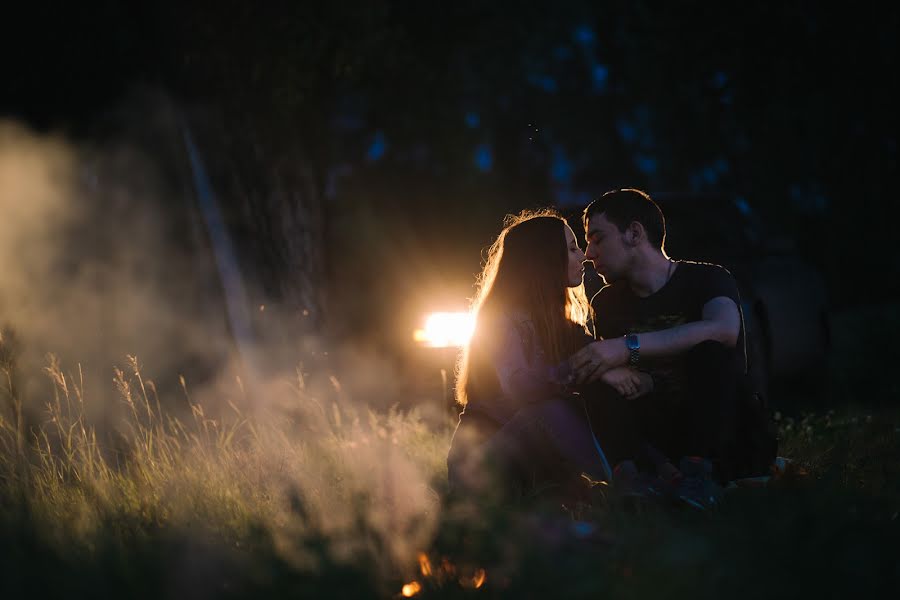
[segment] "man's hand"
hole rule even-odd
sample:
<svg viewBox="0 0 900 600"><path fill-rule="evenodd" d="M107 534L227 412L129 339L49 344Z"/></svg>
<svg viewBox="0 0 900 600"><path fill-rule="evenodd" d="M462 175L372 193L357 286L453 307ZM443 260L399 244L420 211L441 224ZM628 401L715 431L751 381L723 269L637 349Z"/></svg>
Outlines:
<svg viewBox="0 0 900 600"><path fill-rule="evenodd" d="M629 351L623 338L613 338L615 339L596 341L586 346L572 356L570 361L577 383L582 384L597 381L604 373L613 368L625 365L629 357Z"/></svg>

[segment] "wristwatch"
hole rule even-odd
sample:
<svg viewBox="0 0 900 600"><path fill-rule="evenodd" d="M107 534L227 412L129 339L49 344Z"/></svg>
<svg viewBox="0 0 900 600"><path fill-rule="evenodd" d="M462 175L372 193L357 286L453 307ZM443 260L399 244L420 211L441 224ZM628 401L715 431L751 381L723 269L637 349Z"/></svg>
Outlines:
<svg viewBox="0 0 900 600"><path fill-rule="evenodd" d="M629 352L629 365L633 367L637 365L639 360L640 343L637 334L627 334L625 337L625 342Z"/></svg>

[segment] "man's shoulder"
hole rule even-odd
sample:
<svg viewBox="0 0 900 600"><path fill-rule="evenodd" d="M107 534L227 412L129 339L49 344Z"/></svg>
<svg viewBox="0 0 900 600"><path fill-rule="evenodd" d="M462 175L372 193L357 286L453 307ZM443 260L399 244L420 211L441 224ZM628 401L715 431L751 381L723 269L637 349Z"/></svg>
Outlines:
<svg viewBox="0 0 900 600"><path fill-rule="evenodd" d="M630 305L622 299L622 292L626 285L621 284L606 284L591 297L591 326L590 331L596 339L618 335L614 332L618 328L615 324Z"/></svg>
<svg viewBox="0 0 900 600"><path fill-rule="evenodd" d="M722 296L729 297L739 303L739 294L737 281L730 271L726 267L714 263L694 261L679 261L679 268L682 272L681 277L681 289L689 289L691 295L705 302L713 297Z"/></svg>
<svg viewBox="0 0 900 600"><path fill-rule="evenodd" d="M619 285L611 284L606 284L597 291L592 297L590 302L591 306L596 308L597 305L614 303L621 297L622 293L626 286L620 283Z"/></svg>
<svg viewBox="0 0 900 600"><path fill-rule="evenodd" d="M725 267L716 263L686 260L677 260L680 269L684 269L685 272L697 276L709 275L716 276L732 276L729 270Z"/></svg>

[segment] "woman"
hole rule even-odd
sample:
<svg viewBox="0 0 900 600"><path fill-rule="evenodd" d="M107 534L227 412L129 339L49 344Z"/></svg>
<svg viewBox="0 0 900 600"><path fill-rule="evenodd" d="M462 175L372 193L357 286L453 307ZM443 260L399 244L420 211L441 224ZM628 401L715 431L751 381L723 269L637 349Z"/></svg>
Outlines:
<svg viewBox="0 0 900 600"><path fill-rule="evenodd" d="M596 480L610 480L611 470L589 426L576 392L570 387L570 369L566 358L592 339L584 328L588 307L582 282L585 257L566 221L551 209L509 217L492 247L478 282L478 290L473 306L476 322L474 334L461 358L457 382L457 401L464 406L448 457L448 478L452 490L485 491L496 489L496 476L521 490L536 473L545 474L569 468L586 473ZM609 370L602 379L625 397L634 397L646 382L629 368Z"/></svg>

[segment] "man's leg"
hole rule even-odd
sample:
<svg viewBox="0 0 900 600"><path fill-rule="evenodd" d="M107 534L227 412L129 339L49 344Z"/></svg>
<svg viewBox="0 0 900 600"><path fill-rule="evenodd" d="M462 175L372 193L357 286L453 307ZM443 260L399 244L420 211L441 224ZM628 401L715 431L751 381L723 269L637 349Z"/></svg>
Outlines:
<svg viewBox="0 0 900 600"><path fill-rule="evenodd" d="M669 429L669 447L676 456L671 457L677 461L682 456L700 456L712 460L715 469L714 477L721 481L733 478L735 469L735 442L737 431L737 415L741 375L733 359L733 351L716 342L709 341L696 345L686 355L686 388L681 396L674 421Z"/></svg>

